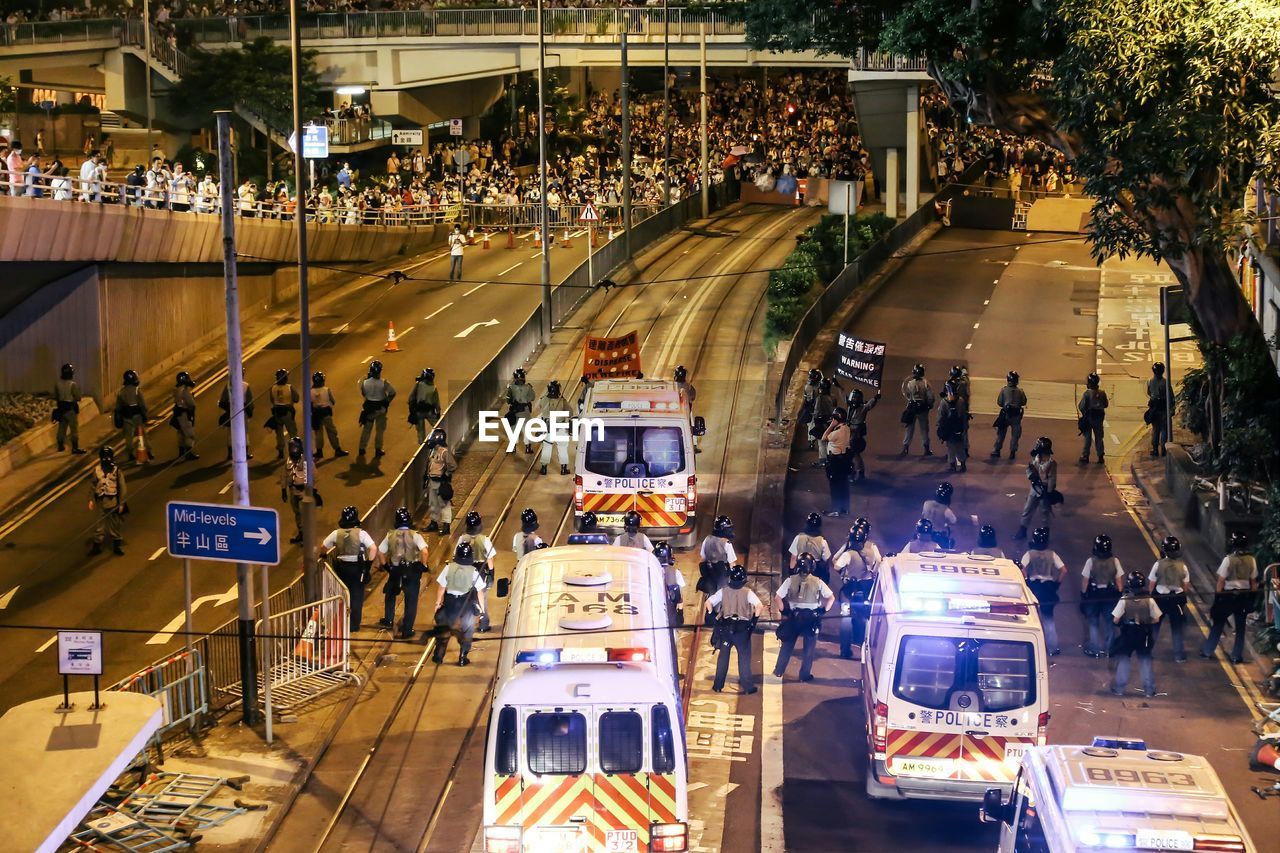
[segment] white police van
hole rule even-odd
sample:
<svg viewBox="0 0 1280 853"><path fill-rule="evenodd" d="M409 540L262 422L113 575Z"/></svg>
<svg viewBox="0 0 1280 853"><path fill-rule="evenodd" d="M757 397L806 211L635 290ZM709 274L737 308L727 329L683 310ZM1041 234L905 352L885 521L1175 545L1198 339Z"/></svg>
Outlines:
<svg viewBox="0 0 1280 853"><path fill-rule="evenodd" d="M1018 567L1008 559L957 553L897 553L882 562L872 591L870 612L862 654L862 689L866 713L869 756L866 785L870 797L981 800L990 787L1009 790L1026 749L1045 742L1049 716L1047 657L1038 609Z"/></svg>
<svg viewBox="0 0 1280 853"><path fill-rule="evenodd" d="M1022 851L1065 853L1098 849L1145 851L1204 851L1208 853L1256 853L1256 849L1208 760L1199 756L1146 748L1144 741L1124 738L1096 738L1090 746L1053 745L1028 749L1009 798L999 788L986 792L981 813L984 821L1000 823L999 853Z"/></svg>
<svg viewBox="0 0 1280 853"><path fill-rule="evenodd" d="M602 435L591 429L579 443L576 456L574 507L576 518L588 511L595 512L599 527L609 531L621 531L626 512L634 510L641 515L641 529L653 538L673 539L678 546L692 545L698 498L693 436L704 434L702 418L691 418L690 404L673 381L627 380L599 380L589 389L580 418L599 418L604 424Z"/></svg>

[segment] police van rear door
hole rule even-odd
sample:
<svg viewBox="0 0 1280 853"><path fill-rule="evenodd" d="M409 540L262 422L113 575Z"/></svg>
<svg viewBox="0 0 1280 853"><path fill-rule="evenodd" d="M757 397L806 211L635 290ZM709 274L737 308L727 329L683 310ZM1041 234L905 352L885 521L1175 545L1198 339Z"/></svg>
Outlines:
<svg viewBox="0 0 1280 853"><path fill-rule="evenodd" d="M583 442L578 473L581 511L594 511L601 526L621 528L626 511L635 510L640 513L642 528L686 528L693 513L696 494L691 437L687 422L678 417L658 418L606 419L602 437L593 433Z"/></svg>
<svg viewBox="0 0 1280 853"><path fill-rule="evenodd" d="M650 831L653 824L675 825L677 821L677 801L673 735L668 707L662 705L626 707L614 706L596 707L596 740L599 772L592 775L596 849L613 853L639 853L650 849Z"/></svg>

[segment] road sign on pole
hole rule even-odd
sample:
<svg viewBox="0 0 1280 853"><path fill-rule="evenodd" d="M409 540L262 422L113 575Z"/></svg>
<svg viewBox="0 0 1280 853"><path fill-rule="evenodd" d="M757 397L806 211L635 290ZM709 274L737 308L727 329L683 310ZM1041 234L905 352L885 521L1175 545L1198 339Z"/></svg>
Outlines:
<svg viewBox="0 0 1280 853"><path fill-rule="evenodd" d="M449 134L452 136L463 136L463 123L462 119L458 118L449 120Z"/></svg>
<svg viewBox="0 0 1280 853"><path fill-rule="evenodd" d="M280 561L279 532L279 518L275 509L177 501L168 503L166 513L168 553L174 557L262 565L278 565Z"/></svg>
<svg viewBox="0 0 1280 853"><path fill-rule="evenodd" d="M579 218L579 222L600 222L600 216L592 203L588 201L584 205Z"/></svg>

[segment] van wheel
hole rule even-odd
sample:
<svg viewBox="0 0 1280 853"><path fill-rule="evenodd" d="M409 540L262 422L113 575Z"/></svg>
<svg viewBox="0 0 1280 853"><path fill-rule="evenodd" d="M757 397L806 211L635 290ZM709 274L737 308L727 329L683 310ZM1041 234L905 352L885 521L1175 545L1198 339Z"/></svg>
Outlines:
<svg viewBox="0 0 1280 853"><path fill-rule="evenodd" d="M866 792L869 799L876 800L898 800L905 799L895 786L887 786L880 783L877 779L873 761L869 760L866 769Z"/></svg>

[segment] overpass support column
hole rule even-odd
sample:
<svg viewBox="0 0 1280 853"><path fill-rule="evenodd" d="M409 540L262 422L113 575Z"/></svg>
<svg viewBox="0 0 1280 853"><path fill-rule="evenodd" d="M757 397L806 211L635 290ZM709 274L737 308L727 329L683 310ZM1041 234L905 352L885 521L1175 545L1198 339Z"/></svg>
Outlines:
<svg viewBox="0 0 1280 853"><path fill-rule="evenodd" d="M886 215L890 218L895 220L898 216L898 199L899 177L898 149L889 147L886 151L886 177L884 190L885 194L884 198L886 209Z"/></svg>
<svg viewBox="0 0 1280 853"><path fill-rule="evenodd" d="M919 207L920 173L920 149L919 85L914 83L906 86L906 159L905 216L909 216Z"/></svg>

